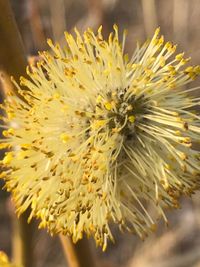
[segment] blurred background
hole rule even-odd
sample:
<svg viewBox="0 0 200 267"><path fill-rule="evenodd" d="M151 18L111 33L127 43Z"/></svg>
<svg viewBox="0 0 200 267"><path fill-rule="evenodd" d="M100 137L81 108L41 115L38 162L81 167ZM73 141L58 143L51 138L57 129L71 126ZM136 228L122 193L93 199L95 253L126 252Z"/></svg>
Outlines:
<svg viewBox="0 0 200 267"><path fill-rule="evenodd" d="M38 50L44 50L48 49L46 39L51 38L59 42L63 45L65 44L63 31L73 32L73 28L76 27L82 32L88 27L97 29L99 25L103 24L103 32L106 37L111 30L114 23L118 23L121 35L124 28L128 29L128 35L126 45L126 51L130 54L133 52L137 41L142 42L148 37L151 37L156 27L160 26L166 40L170 40L178 44L178 51L185 51L187 56L192 56L192 64L199 64L200 60L200 0L12 0L11 2L15 16L24 44L27 55L31 61L37 54ZM96 249L93 239L90 244L100 267L200 267L200 193L198 193L191 199L181 199L181 209L174 211L168 211L167 214L170 224L167 228L162 221L159 224L158 231L152 235L144 242L134 235L120 233L115 226L113 229L116 240L115 244L109 244L107 251L103 254L100 249ZM61 246L57 237L50 238L46 231L37 230L35 225L34 244L34 249L35 267L62 267L66 266ZM8 194L4 191L0 191L0 249L5 251L12 257L12 242L14 219L13 211L10 203Z"/></svg>

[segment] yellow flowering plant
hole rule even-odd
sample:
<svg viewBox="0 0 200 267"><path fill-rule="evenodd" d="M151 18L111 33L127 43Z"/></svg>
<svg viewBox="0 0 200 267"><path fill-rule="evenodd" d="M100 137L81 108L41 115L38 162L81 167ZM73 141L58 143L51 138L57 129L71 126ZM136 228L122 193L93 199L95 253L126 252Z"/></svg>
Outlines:
<svg viewBox="0 0 200 267"><path fill-rule="evenodd" d="M146 208L146 203L151 203L158 216L162 216L167 223L164 211L167 207L179 207L179 195L190 195L199 188L200 174L200 153L195 148L195 143L199 142L200 127L200 115L196 112L200 98L191 95L200 87L188 89L183 86L194 80L200 72L200 66L184 66L190 60L183 53L174 55L176 46L160 37L158 28L152 39L137 47L130 59L124 53L126 31L120 44L117 27L115 24L114 32L110 34L108 40L104 40L100 27L96 36L90 28L82 35L75 29L76 37L68 33L65 34L67 45L63 48L49 40L47 41L53 52L40 52L41 60L38 64L27 68L28 79L21 77L20 85L28 89L23 91L17 83L13 81L21 98L10 93L2 107L6 114L2 117L5 139L1 139L1 147L9 149L1 163L3 170L1 177L5 180L7 190L11 191L19 215L31 206L30 220L34 216L40 219L40 227L46 227L51 234L59 233L71 235L74 242L82 238L84 232L95 237L96 243L106 249L108 239L113 239L109 223L115 223L122 229L137 233L142 239L155 228L155 220Z"/></svg>

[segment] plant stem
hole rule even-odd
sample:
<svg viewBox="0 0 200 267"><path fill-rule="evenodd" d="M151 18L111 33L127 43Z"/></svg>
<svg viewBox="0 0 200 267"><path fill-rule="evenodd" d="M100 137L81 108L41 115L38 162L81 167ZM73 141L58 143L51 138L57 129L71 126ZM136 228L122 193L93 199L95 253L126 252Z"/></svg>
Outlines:
<svg viewBox="0 0 200 267"><path fill-rule="evenodd" d="M1 9L0 18L0 34L1 38L0 47L0 68L8 74L9 76L12 75L17 79L22 75L26 75L26 71L25 73L27 62L25 54L21 37L17 27L13 13L10 5L10 1L8 0L0 0L0 11Z"/></svg>
<svg viewBox="0 0 200 267"><path fill-rule="evenodd" d="M26 71L27 60L25 54L21 37L18 30L12 10L10 4L10 0L0 0L0 34L1 38L0 47L0 77L3 87L4 93L6 94L14 90L13 86L10 80L11 74L17 81L21 75L26 75L25 69ZM33 235L32 228L27 223L28 211L22 215L18 221L16 220L13 225L14 227L13 231L15 232L13 242L17 243L12 245L21 255L18 264L21 264L25 267L33 267L32 246L32 239ZM14 251L12 255L17 255ZM22 246L19 249L18 245ZM16 257L19 258L19 255Z"/></svg>
<svg viewBox="0 0 200 267"><path fill-rule="evenodd" d="M60 234L59 236L63 249L66 259L69 265L69 267L94 267L96 266L91 252L90 249L88 240L85 237L81 240L76 243L78 244L74 244L69 236L64 236Z"/></svg>
<svg viewBox="0 0 200 267"><path fill-rule="evenodd" d="M27 223L28 215L29 217L29 212L27 211L18 219L14 213L12 216L12 228L13 226L12 243L13 261L17 264L23 265L23 267L34 267L33 250L32 244L33 244L32 240L33 236L32 231L33 233L33 225L32 223L28 225Z"/></svg>

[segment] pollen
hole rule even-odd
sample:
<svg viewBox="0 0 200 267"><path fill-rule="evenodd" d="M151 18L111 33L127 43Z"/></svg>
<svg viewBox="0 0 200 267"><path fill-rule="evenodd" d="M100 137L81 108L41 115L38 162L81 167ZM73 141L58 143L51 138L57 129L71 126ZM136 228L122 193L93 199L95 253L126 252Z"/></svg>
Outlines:
<svg viewBox="0 0 200 267"><path fill-rule="evenodd" d="M128 117L129 122L134 123L135 121L135 116L132 115Z"/></svg>
<svg viewBox="0 0 200 267"><path fill-rule="evenodd" d="M9 112L7 113L8 119L13 119L15 116L16 115L12 112Z"/></svg>
<svg viewBox="0 0 200 267"><path fill-rule="evenodd" d="M69 135L65 133L62 133L60 136L60 138L65 145L69 139Z"/></svg>
<svg viewBox="0 0 200 267"><path fill-rule="evenodd" d="M107 102L104 104L106 109L110 111L112 108L112 103L108 102Z"/></svg>
<svg viewBox="0 0 200 267"><path fill-rule="evenodd" d="M97 100L96 98L96 103L99 103L97 104L102 103L102 99L103 101L102 96L98 95Z"/></svg>
<svg viewBox="0 0 200 267"><path fill-rule="evenodd" d="M3 164L7 165L8 164L12 161L13 157L13 153L12 152L8 152L7 154L3 159Z"/></svg>
<svg viewBox="0 0 200 267"><path fill-rule="evenodd" d="M54 100L55 99L59 99L60 98L60 94L56 93L53 95Z"/></svg>

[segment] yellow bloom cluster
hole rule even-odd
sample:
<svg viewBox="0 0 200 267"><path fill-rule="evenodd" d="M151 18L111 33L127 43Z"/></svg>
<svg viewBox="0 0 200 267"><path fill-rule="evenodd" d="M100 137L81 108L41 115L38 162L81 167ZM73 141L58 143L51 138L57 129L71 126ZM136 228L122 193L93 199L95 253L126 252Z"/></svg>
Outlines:
<svg viewBox="0 0 200 267"><path fill-rule="evenodd" d="M166 207L179 207L178 199L181 194L190 195L200 186L200 152L194 148L200 137L200 115L196 112L200 99L189 94L200 88L185 89L184 85L192 81L200 72L200 66L183 67L189 61L182 53L172 57L177 47L169 42L165 43L163 36L159 37L159 30L156 31L152 39L136 49L131 58L124 54L125 32L121 44L118 39L118 30L116 25L108 40L103 39L100 26L96 36L90 28L82 36L75 29L76 37L66 32L67 47L62 48L48 39L48 43L53 51L40 53L42 59L37 65L26 68L30 79L21 78L21 85L28 89L23 91L14 81L21 98L10 94L2 107L6 114L2 119L8 126L2 125L5 129L3 135L7 138L1 140L1 148L10 148L1 163L5 171L0 175L5 179L7 189L12 192L18 214L22 213L30 206L32 211L30 217L41 218L40 227L46 227L52 234L61 233L71 235L74 242L82 238L84 231L88 236L93 235L97 244L106 248L108 239L113 239L109 224L115 222L120 228L135 232L143 239L155 226L154 219L146 208L146 204L151 203L156 213L167 221L164 211Z"/></svg>

